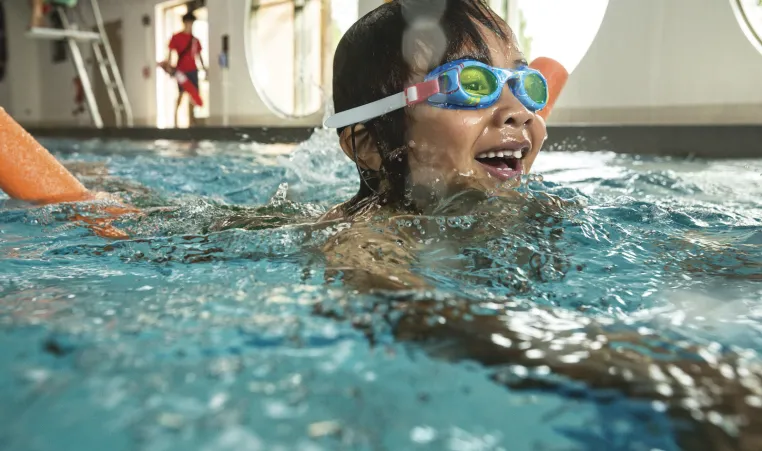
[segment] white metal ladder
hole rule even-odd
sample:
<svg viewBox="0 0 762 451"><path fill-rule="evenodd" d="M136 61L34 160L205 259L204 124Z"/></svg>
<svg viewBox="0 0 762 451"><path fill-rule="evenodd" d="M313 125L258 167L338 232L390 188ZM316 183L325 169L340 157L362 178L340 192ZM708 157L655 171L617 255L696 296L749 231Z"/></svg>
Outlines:
<svg viewBox="0 0 762 451"><path fill-rule="evenodd" d="M81 82L89 112L96 128L103 128L103 121L94 95L90 78L79 48L78 41L87 41L91 43L94 57L106 87L109 99L115 114L116 127L133 126L133 115L124 84L111 47L97 0L89 0L98 33L80 30L77 24L71 21L67 13L69 8L59 5L55 5L56 10L60 17L64 29L34 28L27 33L29 37L41 39L66 39L75 68Z"/></svg>

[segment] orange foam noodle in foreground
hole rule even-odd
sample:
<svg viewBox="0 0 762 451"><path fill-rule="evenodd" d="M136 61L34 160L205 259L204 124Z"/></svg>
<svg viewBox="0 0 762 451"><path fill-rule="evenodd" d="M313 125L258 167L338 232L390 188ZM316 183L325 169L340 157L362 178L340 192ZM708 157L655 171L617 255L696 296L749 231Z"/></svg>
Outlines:
<svg viewBox="0 0 762 451"><path fill-rule="evenodd" d="M536 113L547 120L555 103L560 95L568 79L569 75L568 71L564 68L562 64L550 58L544 57L539 57L530 63L530 67L539 71L546 79L548 83L548 102L545 108Z"/></svg>
<svg viewBox="0 0 762 451"><path fill-rule="evenodd" d="M35 203L50 203L78 201L88 199L92 197L86 188L59 162L8 114L4 109L0 106L0 188L12 198Z"/></svg>

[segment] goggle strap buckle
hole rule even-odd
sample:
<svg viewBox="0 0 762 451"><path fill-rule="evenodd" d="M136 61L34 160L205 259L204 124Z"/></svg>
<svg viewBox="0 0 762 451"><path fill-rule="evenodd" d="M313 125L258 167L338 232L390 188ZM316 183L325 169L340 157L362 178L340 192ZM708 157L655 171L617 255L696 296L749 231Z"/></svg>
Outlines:
<svg viewBox="0 0 762 451"><path fill-rule="evenodd" d="M434 79L416 84L405 89L405 96L406 104L409 106L424 102L434 95L439 93L439 84L438 79L434 78Z"/></svg>

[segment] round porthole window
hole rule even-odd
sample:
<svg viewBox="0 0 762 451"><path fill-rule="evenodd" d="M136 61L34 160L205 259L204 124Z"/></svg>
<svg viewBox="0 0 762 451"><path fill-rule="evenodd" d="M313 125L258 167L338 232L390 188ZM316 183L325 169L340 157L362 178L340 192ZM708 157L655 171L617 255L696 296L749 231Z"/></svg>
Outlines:
<svg viewBox="0 0 762 451"><path fill-rule="evenodd" d="M730 0L739 23L745 34L752 44L762 53L762 0Z"/></svg>
<svg viewBox="0 0 762 451"><path fill-rule="evenodd" d="M324 104L323 85L323 44L322 19L323 9L320 0L249 0L248 12L250 10L247 54L249 71L256 90L262 100L270 110L279 116L289 118L298 118L311 115L319 111Z"/></svg>

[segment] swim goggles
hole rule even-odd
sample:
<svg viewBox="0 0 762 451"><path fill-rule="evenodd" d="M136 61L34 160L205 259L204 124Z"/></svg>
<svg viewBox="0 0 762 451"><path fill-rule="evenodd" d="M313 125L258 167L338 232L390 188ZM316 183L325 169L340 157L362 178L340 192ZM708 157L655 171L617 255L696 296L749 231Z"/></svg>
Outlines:
<svg viewBox="0 0 762 451"><path fill-rule="evenodd" d="M334 114L325 121L325 127L338 128L366 121L405 107L425 102L432 106L451 109L478 109L492 106L500 97L504 86L507 82L512 93L528 110L535 112L544 108L548 100L548 87L546 79L539 71L523 66L516 69L496 68L474 60L463 59L448 63L435 69L426 76L423 82L408 87L404 91L373 102Z"/></svg>

